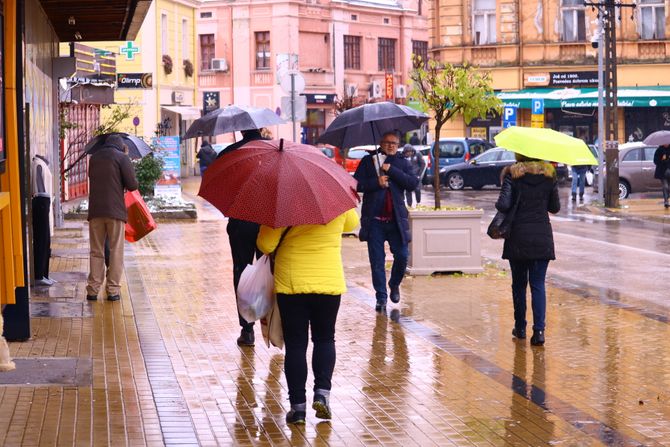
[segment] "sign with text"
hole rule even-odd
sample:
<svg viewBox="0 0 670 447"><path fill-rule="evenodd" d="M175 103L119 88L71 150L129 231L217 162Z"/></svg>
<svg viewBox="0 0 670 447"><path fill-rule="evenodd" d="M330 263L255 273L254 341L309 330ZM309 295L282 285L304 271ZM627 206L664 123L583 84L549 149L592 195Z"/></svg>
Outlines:
<svg viewBox="0 0 670 447"><path fill-rule="evenodd" d="M155 196L181 197L180 174L180 136L163 136L155 138L153 142L164 162L163 171L154 189Z"/></svg>
<svg viewBox="0 0 670 447"><path fill-rule="evenodd" d="M568 87L598 85L598 71L580 71L578 72L551 72L550 75L549 85L553 87Z"/></svg>
<svg viewBox="0 0 670 447"><path fill-rule="evenodd" d="M542 128L544 127L544 115L533 114L532 116L531 114L531 127Z"/></svg>
<svg viewBox="0 0 670 447"><path fill-rule="evenodd" d="M394 96L394 81L393 74L391 73L386 73L385 76L385 99L388 100L393 100Z"/></svg>
<svg viewBox="0 0 670 447"><path fill-rule="evenodd" d="M153 87L152 82L152 73L117 73L117 89L150 89Z"/></svg>

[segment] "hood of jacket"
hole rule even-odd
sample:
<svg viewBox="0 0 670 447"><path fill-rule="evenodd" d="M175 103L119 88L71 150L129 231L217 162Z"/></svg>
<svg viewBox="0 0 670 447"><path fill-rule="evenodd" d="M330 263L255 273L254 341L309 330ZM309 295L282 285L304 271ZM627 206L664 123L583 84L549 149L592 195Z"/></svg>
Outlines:
<svg viewBox="0 0 670 447"><path fill-rule="evenodd" d="M518 162L510 166L504 168L501 174L502 179L508 174L510 174L512 178L516 180L527 175L537 175L546 177L552 179L556 178L556 172L553 165L544 161L528 161L524 162Z"/></svg>

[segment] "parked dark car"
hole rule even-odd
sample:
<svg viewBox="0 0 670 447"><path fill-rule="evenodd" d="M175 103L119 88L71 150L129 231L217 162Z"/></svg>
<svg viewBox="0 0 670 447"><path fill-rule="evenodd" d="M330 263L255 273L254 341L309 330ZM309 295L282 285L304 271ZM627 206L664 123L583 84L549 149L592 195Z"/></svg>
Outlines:
<svg viewBox="0 0 670 447"><path fill-rule="evenodd" d="M443 168L440 172L440 176L441 183L453 190L460 190L466 187L470 187L474 189L480 189L488 185L500 186L500 175L503 168L515 163L515 157L514 153L502 148L492 148L466 162L450 165Z"/></svg>
<svg viewBox="0 0 670 447"><path fill-rule="evenodd" d="M443 168L448 166L465 162L473 158L489 149L495 146L486 140L474 138L441 138L439 142L439 167L438 172ZM429 155L430 162L423 180L423 184L432 184L435 170L434 155L434 148L436 143L433 143Z"/></svg>

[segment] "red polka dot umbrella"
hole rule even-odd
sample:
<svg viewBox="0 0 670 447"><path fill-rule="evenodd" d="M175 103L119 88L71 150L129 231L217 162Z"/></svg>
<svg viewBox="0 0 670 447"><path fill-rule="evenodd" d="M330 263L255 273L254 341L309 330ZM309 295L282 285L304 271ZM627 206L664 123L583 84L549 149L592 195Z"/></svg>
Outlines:
<svg viewBox="0 0 670 447"><path fill-rule="evenodd" d="M357 206L359 199L356 189L356 181L340 166L328 158L319 150L311 146L278 140L259 140L253 141L213 162L204 174L198 195L206 199L226 216L267 225L274 228L310 224L325 224L344 212Z"/></svg>

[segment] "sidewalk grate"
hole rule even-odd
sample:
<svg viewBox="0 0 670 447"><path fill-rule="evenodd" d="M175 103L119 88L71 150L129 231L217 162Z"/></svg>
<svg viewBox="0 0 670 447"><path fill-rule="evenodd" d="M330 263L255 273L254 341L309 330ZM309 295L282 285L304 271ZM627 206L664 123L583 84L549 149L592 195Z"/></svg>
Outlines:
<svg viewBox="0 0 670 447"><path fill-rule="evenodd" d="M71 318L84 317L88 318L93 317L93 311L91 306L84 303L52 302L36 302L34 301L30 303L30 316L33 317Z"/></svg>
<svg viewBox="0 0 670 447"><path fill-rule="evenodd" d="M92 363L91 359L85 358L58 358L51 357L47 358L15 358L16 369L8 372L2 372L0 375L0 386L9 385L24 385L37 386L41 385L48 386L54 385L77 386L90 386L92 382Z"/></svg>

